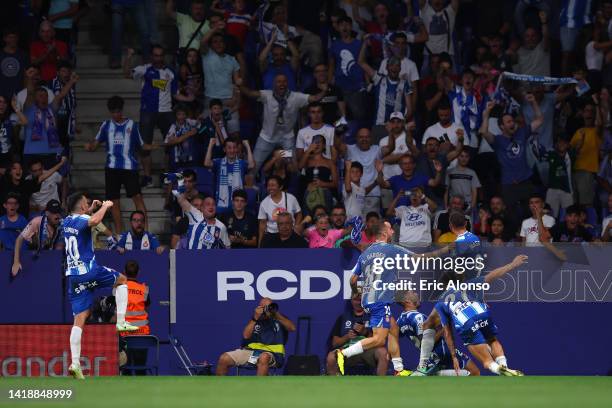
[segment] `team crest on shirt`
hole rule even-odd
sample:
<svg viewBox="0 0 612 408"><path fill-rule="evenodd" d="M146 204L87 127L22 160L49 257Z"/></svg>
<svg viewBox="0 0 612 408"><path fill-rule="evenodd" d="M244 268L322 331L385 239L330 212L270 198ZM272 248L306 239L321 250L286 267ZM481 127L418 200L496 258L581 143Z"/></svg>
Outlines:
<svg viewBox="0 0 612 408"><path fill-rule="evenodd" d="M348 319L345 323L345 328L349 328L352 327L352 322L349 320Z"/></svg>
<svg viewBox="0 0 612 408"><path fill-rule="evenodd" d="M204 241L209 243L213 243L214 242L214 238L213 238L212 234L209 233L211 232L206 232L204 236Z"/></svg>
<svg viewBox="0 0 612 408"><path fill-rule="evenodd" d="M169 81L168 79L153 79L152 82L152 86L163 91L165 90Z"/></svg>
<svg viewBox="0 0 612 408"><path fill-rule="evenodd" d="M149 242L146 241L142 243L142 247L144 248L148 248L150 246Z"/></svg>

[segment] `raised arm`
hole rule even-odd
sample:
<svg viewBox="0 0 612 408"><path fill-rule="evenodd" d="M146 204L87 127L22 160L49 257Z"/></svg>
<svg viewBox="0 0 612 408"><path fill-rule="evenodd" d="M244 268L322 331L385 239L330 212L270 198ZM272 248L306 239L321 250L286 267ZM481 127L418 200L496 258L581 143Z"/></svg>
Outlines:
<svg viewBox="0 0 612 408"><path fill-rule="evenodd" d="M248 169L251 170L255 168L256 167L256 163L251 149L248 140L243 140L243 142L242 142L247 154Z"/></svg>
<svg viewBox="0 0 612 408"><path fill-rule="evenodd" d="M268 56L273 46L277 39L278 30L274 29L270 38L270 40L262 50L259 55L258 60L258 65L261 73L265 72L268 66Z"/></svg>
<svg viewBox="0 0 612 408"><path fill-rule="evenodd" d="M209 143L205 157L204 163L204 167L209 168L213 168L212 151L213 150L215 143L215 139L211 138L209 142Z"/></svg>
<svg viewBox="0 0 612 408"><path fill-rule="evenodd" d="M91 227L97 226L100 222L101 223L108 209L112 207L113 206L113 202L109 200L105 200L107 201L103 201L101 206L99 210L94 213L89 219L88 222L88 226Z"/></svg>
<svg viewBox="0 0 612 408"><path fill-rule="evenodd" d="M366 34L363 39L361 48L359 54L358 62L360 66L364 71L366 73L367 77L371 79L375 76L376 72L366 61L366 51L369 41L370 35Z"/></svg>
<svg viewBox="0 0 612 408"><path fill-rule="evenodd" d="M435 187L439 185L441 183L442 179L442 173L443 167L441 163L437 160L433 160L432 162L434 166L434 168L436 172L435 177L428 180L428 185L431 187Z"/></svg>
<svg viewBox="0 0 612 408"><path fill-rule="evenodd" d="M491 111L497 103L492 100L487 102L486 107L483 113L483 117L481 126L479 132L485 139L489 144L493 144L495 139L493 134L489 130L489 119Z"/></svg>
<svg viewBox="0 0 612 408"><path fill-rule="evenodd" d="M17 103L16 96L13 96L11 100L11 105L18 119L18 124L23 126L27 125L28 121L27 117L25 116L19 107L19 104Z"/></svg>
<svg viewBox="0 0 612 408"><path fill-rule="evenodd" d="M534 117L530 125L532 132L535 132L542 125L544 121L544 117L540 109L539 103L538 103L533 94L530 93L525 96L525 100L531 105L534 112Z"/></svg>
<svg viewBox="0 0 612 408"><path fill-rule="evenodd" d="M501 267L497 268L485 275L484 280L486 283L490 283L495 280L502 277L502 276L520 266L527 262L529 256L525 255L517 255L513 260L513 261Z"/></svg>
<svg viewBox="0 0 612 408"><path fill-rule="evenodd" d="M38 177L37 181L39 184L50 177L52 174L60 170L63 165L67 162L67 158L66 156L62 156L60 161L52 167L50 169L43 171L43 173Z"/></svg>
<svg viewBox="0 0 612 408"><path fill-rule="evenodd" d="M52 102L54 108L58 110L63 100L70 91L74 85L79 81L79 77L76 72L72 72L70 79L62 88L58 94L54 98Z"/></svg>
<svg viewBox="0 0 612 408"><path fill-rule="evenodd" d="M21 271L22 267L22 266L20 262L20 254L24 239L22 235L20 234L19 234L16 240L14 249L13 262L11 272L12 276L14 277Z"/></svg>
<svg viewBox="0 0 612 408"><path fill-rule="evenodd" d="M377 178L377 182L380 187L388 189L391 188L389 181L384 179L383 169L384 167L382 161L378 160L376 162Z"/></svg>
<svg viewBox="0 0 612 408"><path fill-rule="evenodd" d="M387 210L386 215L390 217L394 217L396 216L396 212L395 210L397 206L397 204L401 197L404 196L405 192L402 188L400 190L396 196L394 197Z"/></svg>

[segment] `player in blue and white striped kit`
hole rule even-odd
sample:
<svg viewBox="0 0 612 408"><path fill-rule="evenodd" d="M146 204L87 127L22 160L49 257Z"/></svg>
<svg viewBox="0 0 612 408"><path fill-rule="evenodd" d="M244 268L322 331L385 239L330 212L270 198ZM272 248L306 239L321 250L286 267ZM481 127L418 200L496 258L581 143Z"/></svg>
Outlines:
<svg viewBox="0 0 612 408"><path fill-rule="evenodd" d="M399 344L399 337L408 337L414 346L420 350L423 330L423 323L428 317L417 310L420 304L420 301L417 293L412 291L406 291L397 295L397 303L402 306L403 310L397 320L393 319L391 327L390 336L393 336ZM454 371L452 358L453 354L442 336L442 330L437 330L435 338L435 343L433 351L430 357L431 366L427 372L431 375L456 375ZM469 357L459 350L455 348L454 353L459 362L461 375L480 375L479 369ZM389 352L392 358L399 358L399 347L395 350L389 349Z"/></svg>
<svg viewBox="0 0 612 408"><path fill-rule="evenodd" d="M70 301L74 318L70 339L70 344L72 361L68 371L74 378L84 379L80 364L81 338L85 323L90 313L93 297L93 291L98 288L113 287L117 308L117 320L116 327L119 332L135 331L139 328L130 324L125 319L128 300L127 278L115 270L98 265L95 258L91 229L101 222L108 209L113 206L112 201L94 201L91 208L88 208L87 199L82 193L77 193L69 198L70 215L64 219L62 227L65 244L66 266L65 273L67 277L68 297ZM89 214L96 205L101 205L100 209L90 216Z"/></svg>
<svg viewBox="0 0 612 408"><path fill-rule="evenodd" d="M336 351L339 372L344 375L344 358L360 354L369 349L379 347L384 347L388 336L391 320L391 310L390 306L394 303L395 295L394 291L384 287L384 285L396 283L399 279L399 271L395 268L383 268L382 272L378 272L374 265L377 258L383 260L387 258L395 259L397 255L402 257L406 254L412 257L413 253L403 248L389 243L393 235L393 230L389 222L377 223L372 229L377 240L362 252L354 268L350 283L354 293L358 292L357 284L359 279L363 277L362 296L362 305L369 316L369 326L373 331L373 335L362 340L344 349ZM396 371L402 372L404 367L396 367Z"/></svg>

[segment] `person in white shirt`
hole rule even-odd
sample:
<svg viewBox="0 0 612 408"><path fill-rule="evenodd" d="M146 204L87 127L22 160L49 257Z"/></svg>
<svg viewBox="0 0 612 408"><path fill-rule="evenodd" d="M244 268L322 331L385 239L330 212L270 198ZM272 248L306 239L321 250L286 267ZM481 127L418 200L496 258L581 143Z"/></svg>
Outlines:
<svg viewBox="0 0 612 408"><path fill-rule="evenodd" d="M43 211L49 201L54 200L60 201L59 191L63 179L57 170L57 166L49 170L45 170L41 160L35 160L30 163L30 175L25 178L28 179L39 179L43 174L47 175L41 184L40 191L33 193L30 199L30 212L36 212Z"/></svg>
<svg viewBox="0 0 612 408"><path fill-rule="evenodd" d="M459 141L461 138L461 146L463 146L463 140L465 136L465 131L462 125L458 122L453 122L450 103L445 99L438 104L437 110L438 122L428 127L424 133L423 140L427 140L430 138L436 138L440 143L440 151L446 154L447 153L459 147ZM456 160L450 163L449 168L456 166Z"/></svg>
<svg viewBox="0 0 612 408"><path fill-rule="evenodd" d="M555 219L552 217L544 213L544 200L539 195L532 195L529 200L529 207L532 214L530 218L523 220L520 231L520 235L522 242L529 246L538 246L546 242L551 242L552 238L549 229L555 225Z"/></svg>
<svg viewBox="0 0 612 408"><path fill-rule="evenodd" d="M352 162L346 159L345 164L345 174L343 190L343 196L346 212L346 218L350 219L356 216L365 217L364 208L366 195L377 185L376 181L367 186L364 186L361 181L363 173L363 166L358 162Z"/></svg>
<svg viewBox="0 0 612 408"><path fill-rule="evenodd" d="M279 177L275 176L270 176L267 180L267 190L269 195L261 202L258 215L259 223L259 238L258 242L261 244L265 233L275 234L278 233L277 216L281 213L288 213L293 216L295 225L300 225L302 218L301 208L296 198L292 194L282 191L281 187L282 183Z"/></svg>
<svg viewBox="0 0 612 408"><path fill-rule="evenodd" d="M402 156L406 154L412 154L415 158L420 154L413 137L416 127L414 122L405 123L404 115L400 112L393 112L386 127L388 131L389 135L382 138L379 142L380 147L388 146L391 137L395 139L395 149L383 158L383 174L386 180L396 175L400 175L402 171L398 163ZM381 193L382 208L387 208L393 197L391 190L382 188Z"/></svg>
<svg viewBox="0 0 612 408"><path fill-rule="evenodd" d="M319 102L312 102L308 108L308 115L311 123L298 131L296 143L296 151L297 161L299 162L305 151L312 143L313 136L322 135L325 139L326 147L323 156L336 162L336 153L333 146L334 142L335 128L332 126L323 122L323 105Z"/></svg>
<svg viewBox="0 0 612 408"><path fill-rule="evenodd" d="M394 217L400 219L400 230L399 243L408 246L428 246L432 244L431 223L431 214L436 210L437 206L435 202L425 196L421 187L414 187L408 192L410 199L410 205L406 206L404 205L396 207L397 203L402 197L406 195L404 190L400 190L390 205L387 211L387 216Z"/></svg>
<svg viewBox="0 0 612 408"><path fill-rule="evenodd" d="M244 86L240 80L238 84L242 93L251 98L256 99L263 104L263 123L253 154L256 164L256 175L265 161L278 145L285 150L293 151L295 144L294 128L298 118L299 110L311 103L320 100L324 95L323 91L315 95L310 95L298 92L293 92L288 89L288 80L285 75L279 74L274 79L273 90L252 90Z"/></svg>
<svg viewBox="0 0 612 408"><path fill-rule="evenodd" d="M429 60L432 55L444 53L448 53L451 57L454 56L454 48L452 34L454 32L456 16L459 9L460 0L451 0L449 4L445 7L445 0L420 0L421 5L420 16L427 31L428 35L428 39L425 44L425 48L424 59L422 69L424 75L429 68Z"/></svg>
<svg viewBox="0 0 612 408"><path fill-rule="evenodd" d="M382 147L372 144L370 129L362 128L358 130L356 137L356 144L348 145L338 138L336 140L336 147L341 156L352 162L359 162L363 167L363 175L361 181L361 185L368 186L375 182L377 177L376 162L391 152L395 150L395 139L392 138L387 146ZM380 188L376 185L366 196L364 210L366 214L372 211L379 212L380 208L380 199L381 193Z"/></svg>

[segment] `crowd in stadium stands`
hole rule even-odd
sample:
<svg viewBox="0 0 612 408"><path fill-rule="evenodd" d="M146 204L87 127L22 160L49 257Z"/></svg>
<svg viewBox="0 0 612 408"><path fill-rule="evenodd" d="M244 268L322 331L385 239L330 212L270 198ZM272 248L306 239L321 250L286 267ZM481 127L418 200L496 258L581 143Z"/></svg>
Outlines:
<svg viewBox="0 0 612 408"><path fill-rule="evenodd" d="M112 228L97 227L97 247L130 250L238 248L322 248L364 246L373 240L368 227L381 218L393 219L399 244L414 247L455 241L449 226L450 212L464 213L470 229L491 244L608 241L612 239L612 125L610 89L612 82L612 0L313 0L309 1L271 0L106 0L112 28L108 67L142 84L139 117L127 117L122 96L112 96L98 110L108 117L82 150L70 148L80 130L78 105L79 59L77 48L79 21L90 11L90 0L26 0L1 4L2 47L0 54L0 244L7 251L26 244L37 250L58 247L57 220L79 174L70 174L72 158L103 147L107 153L104 194L94 198L113 200ZM147 228L149 219L142 190L160 186L172 230L159 231L164 245ZM119 203L122 191L135 202L128 231L124 231ZM178 42L161 44L161 20L175 22ZM349 238L357 215L365 225L359 244ZM126 48L128 28L137 34L136 48ZM153 149L165 152L164 163L154 163ZM121 87L104 91L104 95L122 94ZM168 176L153 172L163 166ZM156 128L164 137L153 140Z"/></svg>

